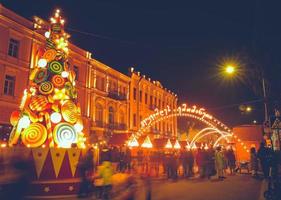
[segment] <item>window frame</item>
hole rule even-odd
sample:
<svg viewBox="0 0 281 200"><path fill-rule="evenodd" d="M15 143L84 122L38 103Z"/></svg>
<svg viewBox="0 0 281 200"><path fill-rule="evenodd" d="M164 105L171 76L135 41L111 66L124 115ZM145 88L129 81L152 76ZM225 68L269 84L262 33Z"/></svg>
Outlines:
<svg viewBox="0 0 281 200"><path fill-rule="evenodd" d="M19 57L20 41L14 38L10 38L9 41L8 51L8 55L15 58L19 58Z"/></svg>
<svg viewBox="0 0 281 200"><path fill-rule="evenodd" d="M16 77L11 75L6 74L5 77L4 82L4 86L3 91L4 95L10 96L14 96L15 94L15 89ZM12 82L12 86L11 84Z"/></svg>

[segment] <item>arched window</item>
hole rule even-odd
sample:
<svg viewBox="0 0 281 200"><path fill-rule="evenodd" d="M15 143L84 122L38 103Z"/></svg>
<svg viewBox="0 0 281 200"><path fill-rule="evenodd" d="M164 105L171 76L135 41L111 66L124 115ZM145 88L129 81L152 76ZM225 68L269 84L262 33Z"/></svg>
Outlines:
<svg viewBox="0 0 281 200"><path fill-rule="evenodd" d="M95 119L95 120L99 122L103 122L103 108L101 104L96 104Z"/></svg>
<svg viewBox="0 0 281 200"><path fill-rule="evenodd" d="M109 125L110 124L114 124L114 111L113 107L110 106L109 109L109 113L108 118L109 116L108 120Z"/></svg>

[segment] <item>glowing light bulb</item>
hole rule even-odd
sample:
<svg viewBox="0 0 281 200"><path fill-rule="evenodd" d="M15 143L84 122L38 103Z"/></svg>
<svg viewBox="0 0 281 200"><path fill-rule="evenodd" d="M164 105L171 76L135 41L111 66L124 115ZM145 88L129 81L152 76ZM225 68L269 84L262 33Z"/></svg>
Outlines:
<svg viewBox="0 0 281 200"><path fill-rule="evenodd" d="M49 38L50 36L50 32L48 31L46 31L44 35L45 35L46 38Z"/></svg>
<svg viewBox="0 0 281 200"><path fill-rule="evenodd" d="M26 116L23 116L19 121L19 126L22 128L26 128L30 125L30 121L28 116L24 115Z"/></svg>
<svg viewBox="0 0 281 200"><path fill-rule="evenodd" d="M55 124L60 122L62 118L61 114L57 112L55 112L51 114L50 118L53 123L55 123Z"/></svg>
<svg viewBox="0 0 281 200"><path fill-rule="evenodd" d="M61 75L63 78L67 78L69 76L69 72L65 71L64 70L61 74Z"/></svg>
<svg viewBox="0 0 281 200"><path fill-rule="evenodd" d="M80 123L76 123L74 126L74 127L77 132L81 132L83 129L83 125Z"/></svg>
<svg viewBox="0 0 281 200"><path fill-rule="evenodd" d="M43 59L39 59L38 64L39 67L42 68L46 67L47 65L47 60L42 58Z"/></svg>

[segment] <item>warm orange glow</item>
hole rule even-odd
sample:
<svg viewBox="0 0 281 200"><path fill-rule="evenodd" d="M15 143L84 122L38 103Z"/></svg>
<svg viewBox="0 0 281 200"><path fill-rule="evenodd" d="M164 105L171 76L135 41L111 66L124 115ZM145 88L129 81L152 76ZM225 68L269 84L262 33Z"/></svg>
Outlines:
<svg viewBox="0 0 281 200"><path fill-rule="evenodd" d="M175 150L176 149L180 149L181 147L178 141L177 139L174 145Z"/></svg>
<svg viewBox="0 0 281 200"><path fill-rule="evenodd" d="M131 138L128 142L128 146L131 147L138 147L139 145L138 141L137 140L133 134Z"/></svg>
<svg viewBox="0 0 281 200"><path fill-rule="evenodd" d="M166 143L165 148L168 148L169 149L173 147L171 143L170 139L168 139L167 144Z"/></svg>
<svg viewBox="0 0 281 200"><path fill-rule="evenodd" d="M144 141L142 145L141 146L141 147L146 148L152 148L153 146L149 137L150 136L147 136Z"/></svg>

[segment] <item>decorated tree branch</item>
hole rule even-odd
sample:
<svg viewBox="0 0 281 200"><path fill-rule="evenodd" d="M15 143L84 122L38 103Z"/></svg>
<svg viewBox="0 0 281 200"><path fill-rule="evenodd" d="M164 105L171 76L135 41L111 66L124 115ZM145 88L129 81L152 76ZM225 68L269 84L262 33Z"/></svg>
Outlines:
<svg viewBox="0 0 281 200"><path fill-rule="evenodd" d="M39 49L38 54L39 58L37 63L30 72L28 88L24 91L24 95L18 111L13 112L10 119L11 124L14 126L9 139L9 145L23 145L29 147L39 147L43 146L50 147L59 147L68 148L75 144L80 148L84 148L85 137L82 132L83 126L80 107L77 101L77 90L75 86L75 72L71 69L67 62L69 53L68 44L69 35L64 30L64 20L61 16L59 10L56 10L54 16L50 19L50 23L48 29L45 33L46 40L44 48ZM39 24L36 28L42 28Z"/></svg>

